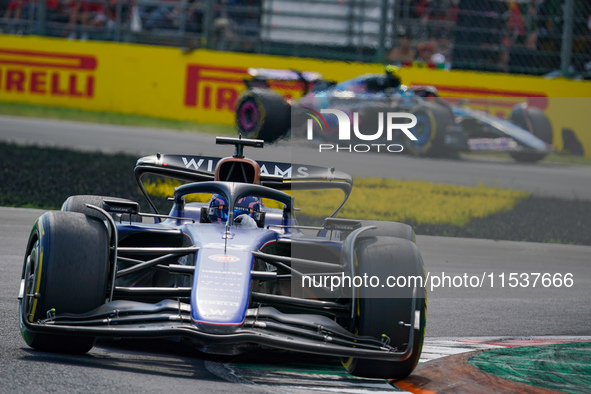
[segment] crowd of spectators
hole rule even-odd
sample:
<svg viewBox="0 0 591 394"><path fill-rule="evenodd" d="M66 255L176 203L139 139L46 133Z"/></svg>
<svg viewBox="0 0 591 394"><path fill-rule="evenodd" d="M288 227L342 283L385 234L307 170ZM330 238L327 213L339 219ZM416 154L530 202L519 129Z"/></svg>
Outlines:
<svg viewBox="0 0 591 394"><path fill-rule="evenodd" d="M440 68L447 67L507 72L524 72L543 73L560 68L560 55L564 22L564 0L402 0L396 19L398 34L395 47L387 54L387 61L404 65L412 64ZM591 72L591 3L587 0L574 0L573 47L573 72Z"/></svg>
<svg viewBox="0 0 591 394"><path fill-rule="evenodd" d="M508 72L544 73L560 68L562 35L564 26L564 0L397 0L394 10L395 35L392 48L386 52L386 60L391 63L439 68L453 68ZM202 36L206 28L210 46L217 49L253 51L261 31L262 0L190 0L0 0L0 31L15 34L29 34L34 31L39 15L39 5L43 4L45 34L76 39L114 39L113 31L117 29L129 35L144 35L149 43L152 36L193 34ZM591 73L591 0L574 0L573 71Z"/></svg>
<svg viewBox="0 0 591 394"><path fill-rule="evenodd" d="M389 51L385 59L390 63L404 66L427 67L434 68L450 68L450 55L451 43L449 39L449 33L445 30L441 30L432 38L418 43L413 47L411 36L406 31L401 31L398 36L398 45Z"/></svg>
<svg viewBox="0 0 591 394"><path fill-rule="evenodd" d="M118 22L121 29L130 34L178 34L182 29L182 33L202 33L204 26L204 16L207 11L208 2L203 0L0 0L0 9L1 15L0 32L15 34L27 34L26 29L38 23L39 9L39 1L43 1L45 17L44 22L45 34L83 40L90 38L104 40L112 39L113 32ZM242 48L248 47L259 34L260 26L261 0L217 0L210 11L213 18L211 29L212 39L229 50L237 42L243 43Z"/></svg>
<svg viewBox="0 0 591 394"><path fill-rule="evenodd" d="M88 39L91 32L100 28L112 29L114 25L114 2L107 0L45 0L43 4L43 11L45 15L45 20L50 28L57 26L60 33L55 35L73 38ZM5 32L15 34L23 34L27 28L38 25L38 14L40 10L40 2L36 0L10 0L6 6L0 27Z"/></svg>

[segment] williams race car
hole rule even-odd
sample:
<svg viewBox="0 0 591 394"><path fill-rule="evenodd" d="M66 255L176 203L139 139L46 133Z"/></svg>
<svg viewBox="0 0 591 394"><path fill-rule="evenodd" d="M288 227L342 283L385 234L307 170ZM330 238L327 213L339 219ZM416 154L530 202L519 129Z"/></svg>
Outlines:
<svg viewBox="0 0 591 394"><path fill-rule="evenodd" d="M96 338L175 338L206 353L232 355L258 348L270 348L340 357L346 370L354 375L373 378L403 378L411 373L419 360L425 332L426 312L425 274L412 227L401 223L335 218L353 188L351 176L333 169L244 158L244 147L263 147L263 140L218 137L216 143L235 145L235 155L223 158L157 154L139 159L135 169L136 179L152 211L143 214L138 203L120 198L78 195L67 198L60 211L45 212L34 224L26 250L19 295L19 312L22 337L29 346L42 351L81 354L93 348ZM285 191L335 189L345 196L335 212L316 227L298 225L294 197ZM153 197L142 180L155 176L183 181L170 196L171 210L166 214L159 213ZM385 285L388 278L404 277L407 287ZM196 202L193 195L208 194L207 201Z"/></svg>
<svg viewBox="0 0 591 394"><path fill-rule="evenodd" d="M515 105L507 121L484 112L467 107L465 99L453 106L438 96L437 89L431 86L403 86L396 67L388 66L383 74L367 74L339 83L327 81L318 73L267 69L249 69L250 79L245 80L246 89L237 101L235 115L236 125L239 132L249 138L259 138L269 142L288 136L304 136L300 129L302 115L310 115L311 109L319 116L322 109L338 109L350 114L348 119L353 120L351 114L358 112L365 135L381 130L375 120L378 113L393 112L407 112L416 115L417 125L410 129L416 140L407 139L402 133L395 134L391 140L378 142L398 142L407 151L418 156L447 154L451 152L482 151L506 151L518 162L537 162L554 150L552 146L553 135L551 123L543 111L524 103ZM271 88L276 85L280 87L288 83L297 84L303 90L300 101L285 98ZM323 130L322 139L335 142L339 133L330 123L336 124L336 116L327 116L321 120L327 124L327 130Z"/></svg>

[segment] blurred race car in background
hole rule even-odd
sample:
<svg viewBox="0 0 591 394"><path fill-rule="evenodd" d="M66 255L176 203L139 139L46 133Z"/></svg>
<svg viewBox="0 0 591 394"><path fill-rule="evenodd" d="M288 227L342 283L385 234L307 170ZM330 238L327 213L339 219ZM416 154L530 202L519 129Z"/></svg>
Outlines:
<svg viewBox="0 0 591 394"><path fill-rule="evenodd" d="M398 142L410 153L420 156L444 155L455 152L482 151L507 152L516 160L522 162L537 162L555 150L552 146L553 136L552 125L542 110L523 103L514 106L507 120L490 115L486 112L467 107L468 101L463 99L458 105L452 105L438 95L437 88L430 86L406 86L402 84L396 67L387 66L383 74L367 74L339 83L331 82L314 72L253 68L249 69L250 78L244 81L247 88L237 100L235 115L238 132L249 138L259 138L271 143L281 138L303 136L291 128L308 110L337 109L350 113L358 112L365 133L374 132L379 127L375 120L379 113L404 111L415 115L418 123L410 130L415 137L415 141L405 138L402 133L394 134L391 142ZM270 87L277 82L283 83L296 82L302 90L302 97L298 100L287 99ZM336 141L338 133L329 127L322 135L324 141ZM336 117L327 115L326 122L335 121Z"/></svg>

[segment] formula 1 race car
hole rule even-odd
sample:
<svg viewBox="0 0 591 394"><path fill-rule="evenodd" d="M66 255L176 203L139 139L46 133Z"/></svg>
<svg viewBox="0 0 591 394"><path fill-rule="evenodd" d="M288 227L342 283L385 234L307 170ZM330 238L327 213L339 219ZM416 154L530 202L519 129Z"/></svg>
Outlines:
<svg viewBox="0 0 591 394"><path fill-rule="evenodd" d="M542 110L523 103L514 106L509 118L505 120L466 106L466 100L440 98L436 88L429 86L402 86L396 67L387 66L384 74L367 74L339 83L324 80L320 74L312 72L299 72L291 70L248 69L252 78L244 81L247 88L238 99L235 113L237 130L247 138L259 138L269 142L288 136L294 137L299 133L291 128L297 123L301 113L311 114L309 110L339 109L350 114L357 112L361 118L371 119L365 122L368 133L374 133L378 126L373 120L377 113L404 111L416 115L417 123L411 130L417 140L410 140L400 133L394 135L392 140L401 144L407 152L421 156L446 154L450 152L483 151L506 151L518 162L537 162L554 150L552 146L553 135L551 123ZM303 97L298 101L288 100L270 88L277 82L284 84L290 82L299 84ZM326 116L328 129L323 132L323 140L335 141L338 133L331 130L330 122L337 120L332 116ZM449 105L455 101L461 105Z"/></svg>
<svg viewBox="0 0 591 394"><path fill-rule="evenodd" d="M258 348L270 348L340 357L348 373L371 378L403 378L411 373L419 360L425 332L426 312L425 272L412 227L401 223L335 218L352 189L351 176L333 169L305 165L251 160L243 156L244 147L263 147L263 140L218 137L216 143L235 145L235 155L223 158L157 154L139 159L134 174L152 212L143 214L138 203L125 199L96 196L69 196L60 210L45 212L34 224L26 250L19 295L19 311L22 336L28 345L42 351L81 354L93 348L96 338L175 338L206 353L232 355ZM346 197L321 226L301 226L295 219L294 196L286 193L313 189L341 190ZM153 193L148 192L144 178L157 177L179 181L169 200L172 207L168 214L159 214ZM385 286L386 278L404 276L408 287ZM197 202L193 196L207 194L205 201Z"/></svg>

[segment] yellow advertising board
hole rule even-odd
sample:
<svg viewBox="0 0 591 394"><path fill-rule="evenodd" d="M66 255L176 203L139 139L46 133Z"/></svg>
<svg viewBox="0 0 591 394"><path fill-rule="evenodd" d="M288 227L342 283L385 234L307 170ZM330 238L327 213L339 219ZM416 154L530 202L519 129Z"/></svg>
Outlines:
<svg viewBox="0 0 591 394"><path fill-rule="evenodd" d="M234 104L244 85L248 67L259 67L316 71L333 80L342 81L364 73L382 72L382 65L323 61L317 60L261 55L218 52L201 49L187 52L174 48L103 42L84 42L36 37L0 36L0 100L5 101L49 105L214 123L232 124ZM472 104L504 118L516 103L527 100L530 104L544 109L554 125L556 148L562 149L562 129L567 128L574 130L585 148L586 155L591 157L591 130L586 129L590 116L588 112L591 102L591 83L560 79L551 80L535 77L412 68L400 70L404 83L436 86L441 95L453 98L470 98ZM274 87L287 96L297 96L300 92L296 83L279 83ZM581 112L572 110L573 106L582 108Z"/></svg>

